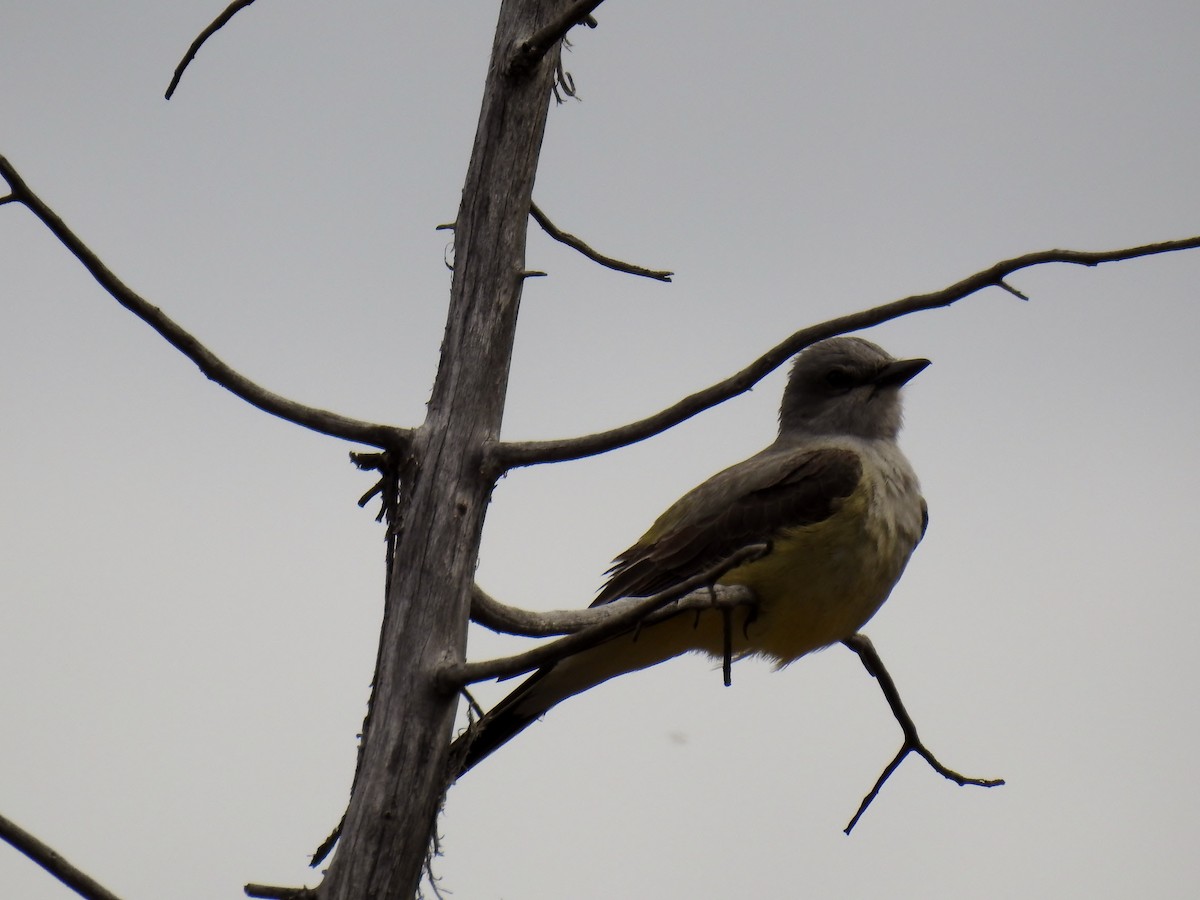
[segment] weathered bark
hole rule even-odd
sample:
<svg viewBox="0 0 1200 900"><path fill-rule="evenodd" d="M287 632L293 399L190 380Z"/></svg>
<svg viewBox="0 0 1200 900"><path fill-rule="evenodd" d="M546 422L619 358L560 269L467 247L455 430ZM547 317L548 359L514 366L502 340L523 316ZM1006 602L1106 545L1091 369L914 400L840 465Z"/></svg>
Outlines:
<svg viewBox="0 0 1200 900"><path fill-rule="evenodd" d="M416 892L447 776L447 756L458 697L437 688L437 670L464 661L471 589L485 512L494 480L482 467L484 447L499 436L524 270L526 228L558 50L555 46L533 69L512 75L508 64L517 46L551 19L556 0L505 0L501 9L476 137L457 220L451 300L441 359L425 423L418 429L406 464L402 516L385 610L374 688L359 771L336 854L319 893L326 900L409 900Z"/></svg>

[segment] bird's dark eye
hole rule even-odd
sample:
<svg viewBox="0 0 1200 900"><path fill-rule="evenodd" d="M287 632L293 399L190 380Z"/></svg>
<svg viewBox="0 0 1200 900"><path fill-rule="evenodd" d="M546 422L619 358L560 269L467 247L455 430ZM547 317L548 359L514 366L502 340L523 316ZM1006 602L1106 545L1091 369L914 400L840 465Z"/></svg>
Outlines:
<svg viewBox="0 0 1200 900"><path fill-rule="evenodd" d="M838 367L830 369L824 376L824 383L830 388L836 390L846 390L850 388L855 384L855 380L852 374L846 369Z"/></svg>

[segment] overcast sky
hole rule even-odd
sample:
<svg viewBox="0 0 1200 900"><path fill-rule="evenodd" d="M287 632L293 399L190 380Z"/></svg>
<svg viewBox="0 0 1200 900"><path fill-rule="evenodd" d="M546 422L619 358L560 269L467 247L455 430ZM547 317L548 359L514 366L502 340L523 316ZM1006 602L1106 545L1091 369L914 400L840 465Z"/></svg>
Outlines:
<svg viewBox="0 0 1200 900"><path fill-rule="evenodd" d="M450 791L436 871L457 900L779 897L1192 897L1199 877L1195 636L1200 629L1198 527L1200 251L1087 269L1055 265L1013 277L1029 303L997 290L868 333L894 354L934 360L908 389L904 446L923 480L932 524L897 591L869 627L929 745L950 767L1010 781L995 791L954 787L916 760L907 760L849 839L840 831L900 742L899 728L853 654L835 647L776 673L756 661L737 664L729 690L710 661L692 657L614 682L557 709ZM603 271L535 232L528 266L550 273L526 288L504 433L515 438L579 435L645 415L740 368L799 326L947 284L1007 256L1050 247L1105 249L1200 233L1200 8L1193 2L767 2L750 5L611 0L565 58L581 99L553 108L534 198L557 223L609 253L678 273L670 286ZM354 502L371 482L347 463L349 446L265 416L223 391L109 298L24 208L1 206L0 449L0 809L125 898L238 898L244 882L316 883L305 861L343 812L368 690L382 601L382 530ZM457 208L495 21L496 3L261 0L205 46L170 103L161 97L178 58L225 0L0 2L0 151L119 275L248 376L286 396L362 418L418 425L433 377L448 295L445 231ZM489 514L478 580L504 601L544 609L587 605L609 562L677 495L773 438L781 372L751 393L643 445L587 461L517 472L501 483ZM0 846L0 897L42 900L74 896L9 848ZM518 648L519 642L479 633L469 647L475 659ZM486 706L511 686L480 687Z"/></svg>

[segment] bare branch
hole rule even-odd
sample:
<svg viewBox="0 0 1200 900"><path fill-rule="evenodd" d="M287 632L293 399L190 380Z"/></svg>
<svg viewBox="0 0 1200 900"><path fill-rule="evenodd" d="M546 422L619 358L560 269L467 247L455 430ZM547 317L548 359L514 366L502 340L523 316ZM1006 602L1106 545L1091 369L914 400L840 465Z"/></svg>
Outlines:
<svg viewBox="0 0 1200 900"><path fill-rule="evenodd" d="M575 0L557 19L540 29L527 39L518 44L508 66L508 72L513 75L522 75L531 70L558 41L562 40L570 29L579 24L586 24L590 27L595 28L595 20L591 18L591 14L604 0Z"/></svg>
<svg viewBox="0 0 1200 900"><path fill-rule="evenodd" d="M180 81L186 68L195 57L203 44L217 31L230 21L235 14L252 4L255 0L234 0L214 21L197 36L174 71L173 76L168 87L165 92L165 99L170 100Z"/></svg>
<svg viewBox="0 0 1200 900"><path fill-rule="evenodd" d="M539 613L504 604L492 597L477 584L473 584L471 599L471 620L495 632L530 637L557 636L574 632L595 622L596 608L556 611Z"/></svg>
<svg viewBox="0 0 1200 900"><path fill-rule="evenodd" d="M652 416L606 431L580 437L555 440L499 443L491 449L491 465L495 471L596 455L652 437L720 403L745 392L801 350L823 339L871 327L917 312L947 307L985 288L995 286L1024 297L1004 281L1009 275L1023 269L1055 262L1090 266L1200 247L1200 236L1108 251L1079 251L1055 249L1033 252L999 262L936 292L914 295L798 330L738 373L693 394Z"/></svg>
<svg viewBox="0 0 1200 900"><path fill-rule="evenodd" d="M514 656L447 667L439 676L444 688L456 691L468 684L495 678L511 677L557 661L599 643L632 627L679 598L712 584L726 572L749 560L760 557L768 551L767 544L753 544L740 549L719 563L667 590L646 598L638 598L596 624ZM710 607L716 603L716 594L704 591Z"/></svg>
<svg viewBox="0 0 1200 900"><path fill-rule="evenodd" d="M249 883L244 886L244 892L248 897L257 898L267 898L267 900L318 900L319 894L318 889L286 887Z"/></svg>
<svg viewBox="0 0 1200 900"><path fill-rule="evenodd" d="M476 584L472 588L471 620L495 632L530 637L549 637L575 633L605 621L630 607L644 602L645 598L623 598L597 607L539 612L506 605L492 597ZM754 594L743 586L716 585L711 589L706 586L681 597L667 609L649 615L643 620L647 625L680 611L710 609L714 607L725 608L754 603Z"/></svg>
<svg viewBox="0 0 1200 900"><path fill-rule="evenodd" d="M1005 280L1001 279L998 283L997 286L1005 290L1014 296L1021 300L1026 301L1030 300L1029 296L1013 286L1009 284Z"/></svg>
<svg viewBox="0 0 1200 900"><path fill-rule="evenodd" d="M5 817L0 814L0 838L87 900L121 900L117 896L68 862L56 851Z"/></svg>
<svg viewBox="0 0 1200 900"><path fill-rule="evenodd" d="M34 214L83 265L101 286L119 303L146 323L201 369L205 376L257 408L283 419L321 433L380 448L403 449L411 441L411 430L353 419L323 409L307 406L278 395L254 383L230 367L169 317L122 282L64 222L61 218L32 191L6 159L0 155L0 173L7 182L14 197Z"/></svg>
<svg viewBox="0 0 1200 900"><path fill-rule="evenodd" d="M345 822L345 813L343 815L333 830L314 851L310 860L309 866L316 869L328 856L340 838ZM358 767L356 764L356 776ZM361 750L359 755L361 758Z"/></svg>
<svg viewBox="0 0 1200 900"><path fill-rule="evenodd" d="M536 204L531 203L531 215L543 230L552 238L571 247L598 264L622 272L670 283L673 273L663 270L653 270L613 258L600 253L576 236L558 228Z"/></svg>
<svg viewBox="0 0 1200 900"><path fill-rule="evenodd" d="M904 735L904 741L898 753L885 768L870 791L865 797L844 831L848 835L873 801L886 781L909 753L915 753L923 758L937 773L961 786L969 785L987 787L1005 785L1004 779L986 779L967 777L943 765L924 744L919 738L915 724L905 707L894 682L872 643L865 635L857 634L845 640L843 644L858 654L869 674L876 679Z"/></svg>

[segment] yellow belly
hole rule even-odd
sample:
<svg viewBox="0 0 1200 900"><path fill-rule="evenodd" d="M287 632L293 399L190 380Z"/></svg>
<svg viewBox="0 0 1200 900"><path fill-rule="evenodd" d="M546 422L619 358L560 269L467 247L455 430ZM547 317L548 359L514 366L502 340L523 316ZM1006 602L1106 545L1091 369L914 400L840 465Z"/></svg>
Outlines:
<svg viewBox="0 0 1200 900"><path fill-rule="evenodd" d="M773 542L771 552L765 557L727 573L719 583L749 587L758 599L757 609L741 615L734 636L734 649L741 655L763 655L783 666L814 650L842 640L857 632L878 611L900 576L919 535L901 534L891 522L869 514L867 497L862 493L850 499L833 517L817 525L794 528ZM720 645L703 647L710 652L720 652Z"/></svg>

